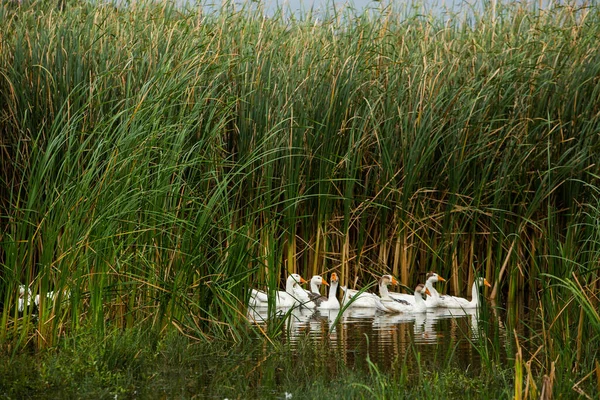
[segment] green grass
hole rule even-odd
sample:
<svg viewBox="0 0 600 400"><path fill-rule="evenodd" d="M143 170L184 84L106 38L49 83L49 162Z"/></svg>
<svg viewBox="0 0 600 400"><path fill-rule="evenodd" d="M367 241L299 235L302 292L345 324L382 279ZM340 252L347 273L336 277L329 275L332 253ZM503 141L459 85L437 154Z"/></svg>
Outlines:
<svg viewBox="0 0 600 400"><path fill-rule="evenodd" d="M430 399L489 399L512 398L514 391L515 377L512 366L500 363L482 364L482 368L461 366L442 346L434 348L435 357L422 355L414 345L403 354L398 354L389 365L357 357L354 361L326 340L318 341L301 337L294 348L278 342L271 344L260 336L237 346L223 341L208 343L191 340L175 333L166 335L135 329L125 331L111 331L104 340L93 340L93 333L89 332L64 340L56 348L35 352L22 352L12 357L0 354L0 390L5 398L112 398L116 395L121 398L282 398L286 392L299 399L336 398L369 399L421 398ZM575 396L573 375L557 371L557 379L553 384L553 393L557 398ZM581 383L579 389L594 397L594 381ZM542 385L541 376L531 378L538 386L538 395ZM474 347L486 347L484 342Z"/></svg>
<svg viewBox="0 0 600 400"><path fill-rule="evenodd" d="M337 269L342 283L364 287L386 271L411 287L432 269L449 280L443 291L464 296L476 276L483 275L496 286L488 295L516 309L517 299L530 293L539 305L540 334L531 339L541 350L515 359L516 347L507 356L519 363L517 379L526 379L527 367L539 380L566 372L589 383L595 377L597 354L588 344L597 341L600 243L599 167L596 159L600 145L600 12L595 2L581 7L558 5L542 11L524 4L501 4L449 20L411 10L383 9L380 16L341 14L315 20L311 15L289 19L226 7L216 16L167 4L137 4L129 8L74 2L4 2L0 7L0 201L0 342L10 355L28 348L51 349L85 331L98 340L108 340L116 329L153 329L161 338L172 332L206 342L220 339L242 344L249 336L244 316L249 286L277 289L292 270L308 277ZM21 316L16 311L18 284L27 284L44 299L37 317L30 308ZM71 296L58 302L46 301L45 292L69 290ZM493 364L501 347L497 342L481 353ZM277 336L278 327L270 327L266 335Z"/></svg>
<svg viewBox="0 0 600 400"><path fill-rule="evenodd" d="M260 339L249 345L231 347L227 343L198 344L175 334L161 339L156 335L136 331L116 334L101 343L82 339L65 341L58 349L44 351L35 355L24 353L10 359L1 357L0 389L6 397L49 398L111 398L115 396L127 398L194 398L282 398L286 392L299 399L332 398L489 398L505 398L511 384L509 370L496 370L492 373L475 373L448 366L420 373L403 369L390 373L382 373L374 363L365 368L346 366L340 354L320 344L304 344L294 351L286 346L271 346Z"/></svg>

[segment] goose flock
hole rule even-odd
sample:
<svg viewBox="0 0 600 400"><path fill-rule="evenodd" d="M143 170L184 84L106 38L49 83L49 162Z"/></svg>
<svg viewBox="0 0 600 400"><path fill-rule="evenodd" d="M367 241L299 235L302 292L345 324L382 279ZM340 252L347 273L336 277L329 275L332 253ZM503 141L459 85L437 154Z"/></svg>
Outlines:
<svg viewBox="0 0 600 400"><path fill-rule="evenodd" d="M341 308L350 309L372 309L387 313L421 313L426 312L430 309L442 308L451 309L477 309L480 303L479 287L484 286L492 287L485 278L477 278L473 283L471 291L471 301L465 298L440 294L432 284L446 281L435 272L429 272L426 277L425 284L417 283L413 294L398 293L389 291L388 286L400 284L395 277L388 274L381 276L378 283L379 295L362 290L349 289L345 286L340 287L343 292L342 301L338 301L337 292L339 285L339 279L337 273L333 272L330 277L330 284L320 275L313 276L310 281L310 289L305 289L299 286L308 282L298 274L290 274L286 281L285 291L275 291L274 306L280 308L300 307L305 309L336 310ZM33 296L30 288L20 284L17 309L20 314L28 307L32 307L32 302L37 310L40 304L40 295ZM269 298L267 292L252 288L248 305L252 308L269 307ZM50 291L46 295L47 300L55 302L59 293ZM322 285L329 286L329 291L327 296L322 295L320 290ZM71 296L68 291L64 291L61 297L66 300Z"/></svg>
<svg viewBox="0 0 600 400"><path fill-rule="evenodd" d="M28 308L32 306L32 300L35 307L34 312L39 309L40 305L40 295L38 294L34 296L31 289L25 285L19 285L19 294L18 299L17 310L19 313L23 313L27 305ZM59 297L59 292L50 291L46 293L46 299L54 303ZM67 301L70 297L70 290L62 290L62 299Z"/></svg>
<svg viewBox="0 0 600 400"><path fill-rule="evenodd" d="M484 286L492 287L485 278L476 278L472 286L471 301L465 298L440 294L432 285L437 282L444 282L445 279L434 272L427 273L425 284L418 283L414 290L414 294L407 294L392 292L388 289L388 285L396 285L400 283L391 275L387 274L382 276L378 281L379 295L362 290L350 289L344 286L340 287L344 293L340 302L337 296L337 290L339 283L338 275L333 271L329 283L322 277L318 275L313 276L310 281L310 290L301 288L301 284L308 283L298 274L290 274L287 279L285 291L276 291L274 298L274 304L276 308L298 307L308 309L335 310L343 307L349 309L372 309L387 313L422 313L432 309L440 308L453 309L477 309L480 303L479 287ZM249 304L251 308L269 306L268 294L264 291L252 289ZM321 285L329 286L329 292L327 296L321 295L320 290Z"/></svg>

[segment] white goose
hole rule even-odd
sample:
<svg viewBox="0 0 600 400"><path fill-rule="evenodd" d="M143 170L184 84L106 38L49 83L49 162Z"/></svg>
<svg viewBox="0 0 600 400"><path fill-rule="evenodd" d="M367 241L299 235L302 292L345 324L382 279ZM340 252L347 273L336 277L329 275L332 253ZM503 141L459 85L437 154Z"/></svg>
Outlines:
<svg viewBox="0 0 600 400"><path fill-rule="evenodd" d="M340 305L339 301L336 296L337 288L338 288L339 280L336 273L334 271L331 275L331 285L329 291L328 297L320 296L313 298L313 300L316 304L319 309L339 309Z"/></svg>
<svg viewBox="0 0 600 400"><path fill-rule="evenodd" d="M426 298L425 303L428 308L434 308L439 307L440 302L442 297L436 289L434 288L433 283L438 282L442 282L447 281L442 277L440 277L436 272L430 271L427 275L425 286L429 291L430 295Z"/></svg>
<svg viewBox="0 0 600 400"><path fill-rule="evenodd" d="M398 284L398 281L390 275L383 275L380 281L379 287L382 304L392 312L403 312L408 313L427 312L427 306L422 298L422 294L430 294L428 289L423 284L418 284L413 295L413 304L401 300L397 300L390 297L387 285L392 284Z"/></svg>
<svg viewBox="0 0 600 400"><path fill-rule="evenodd" d="M264 306L265 308L268 304L268 298L266 292L257 289L251 288L251 295L249 301L249 306L255 307L259 307Z"/></svg>
<svg viewBox="0 0 600 400"><path fill-rule="evenodd" d="M481 277L474 280L472 287L472 300L470 301L465 298L452 296L444 296L440 297L439 307L452 308L471 309L479 307L480 302L479 298L478 287L484 285L490 287L492 286L490 284L485 278Z"/></svg>
<svg viewBox="0 0 600 400"><path fill-rule="evenodd" d="M46 298L51 301L54 302L58 299L59 292L50 291L46 293ZM70 297L70 291L66 289L64 289L62 293L62 300L68 300ZM41 295L37 294L34 299L34 302L35 306L39 308L40 302L40 296Z"/></svg>
<svg viewBox="0 0 600 400"><path fill-rule="evenodd" d="M323 285L329 286L329 285L326 280L319 275L314 275L309 282L310 282L310 290L308 289L301 289L303 290L307 293L310 298L311 294L315 294L320 295L320 286Z"/></svg>
<svg viewBox="0 0 600 400"><path fill-rule="evenodd" d="M437 274L431 271L427 274L426 279L425 286L429 291L430 294L425 301L428 308L433 308L439 306L439 300L441 296L433 286L433 283L440 281L445 281L445 279L441 277ZM398 300L402 300L409 303L413 305L415 304L415 298L413 294L408 294L392 292L389 292L389 296L394 299Z"/></svg>
<svg viewBox="0 0 600 400"><path fill-rule="evenodd" d="M26 301L28 307L31 306L31 302L32 294L31 289L27 287L24 285L20 285L19 288L18 308L18 312L21 313L24 311L25 307L25 303Z"/></svg>
<svg viewBox="0 0 600 400"><path fill-rule="evenodd" d="M286 291L276 291L275 302L276 307L292 307L300 304L305 301L299 297L302 288L297 287L298 283L302 284L307 282L298 274L290 274L286 281ZM251 289L251 298L249 304L251 306L267 306L268 302L268 297L266 292L254 289ZM307 299L308 295L306 295Z"/></svg>
<svg viewBox="0 0 600 400"><path fill-rule="evenodd" d="M345 306L350 300L353 300L348 307L348 309L353 308L371 308L386 312L390 312L388 308L383 305L380 297L372 293L366 292L359 293L359 290L349 289L345 286L340 286L344 292L342 302Z"/></svg>
<svg viewBox="0 0 600 400"><path fill-rule="evenodd" d="M320 290L320 286L323 284L329 286L326 280L319 275L314 275L310 281L310 285L311 289L309 290L298 287L296 288L297 292L296 296L302 302L302 306L308 308L312 309L316 308L318 304L317 299L321 298Z"/></svg>

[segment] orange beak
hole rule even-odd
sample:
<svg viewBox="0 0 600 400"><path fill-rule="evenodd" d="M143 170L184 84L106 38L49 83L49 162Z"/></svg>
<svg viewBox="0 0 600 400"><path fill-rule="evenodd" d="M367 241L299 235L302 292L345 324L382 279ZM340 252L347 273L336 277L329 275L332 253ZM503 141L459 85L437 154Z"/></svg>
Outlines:
<svg viewBox="0 0 600 400"><path fill-rule="evenodd" d="M325 279L322 279L322 284L327 285L325 286L329 286L329 285Z"/></svg>
<svg viewBox="0 0 600 400"><path fill-rule="evenodd" d="M438 281L444 282L447 280L442 277L438 276Z"/></svg>
<svg viewBox="0 0 600 400"><path fill-rule="evenodd" d="M491 284L484 278L484 285L491 288Z"/></svg>
<svg viewBox="0 0 600 400"><path fill-rule="evenodd" d="M305 278L300 277L300 284L303 284L308 282L304 279Z"/></svg>
<svg viewBox="0 0 600 400"><path fill-rule="evenodd" d="M331 281L333 282L338 281L338 278L336 273L333 273L331 276Z"/></svg>
<svg viewBox="0 0 600 400"><path fill-rule="evenodd" d="M392 277L391 284L396 285L400 284L399 283L398 280L394 277Z"/></svg>
<svg viewBox="0 0 600 400"><path fill-rule="evenodd" d="M429 288L425 288L425 293L430 296L431 296L431 294L429 290L427 289Z"/></svg>

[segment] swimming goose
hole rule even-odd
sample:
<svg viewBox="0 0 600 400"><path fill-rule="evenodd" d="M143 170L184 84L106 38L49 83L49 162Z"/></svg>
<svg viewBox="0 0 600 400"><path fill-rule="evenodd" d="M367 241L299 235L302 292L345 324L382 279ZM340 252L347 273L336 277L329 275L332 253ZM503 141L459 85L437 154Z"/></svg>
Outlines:
<svg viewBox="0 0 600 400"><path fill-rule="evenodd" d="M315 294L320 295L320 286L323 285L329 286L329 285L326 280L319 275L315 275L311 278L310 283L310 290L306 289L302 289L309 295L310 298L311 294Z"/></svg>
<svg viewBox="0 0 600 400"><path fill-rule="evenodd" d="M391 298L386 285L392 284L396 284L399 282L390 275L385 275L381 278L379 286L381 299L382 304L392 312L404 312L408 313L423 312L427 311L427 306L422 298L422 294L430 294L428 289L423 284L418 284L413 295L413 304L404 301Z"/></svg>
<svg viewBox="0 0 600 400"><path fill-rule="evenodd" d="M426 299L425 302L428 308L433 308L439 306L439 300L441 296L437 290L433 287L433 283L440 281L445 281L445 279L441 277L437 274L431 271L427 274L426 279L425 286L428 290L430 294ZM394 299L398 300L402 300L407 302L413 305L415 304L415 296L412 294L408 294L392 292L389 292L389 296Z"/></svg>
<svg viewBox="0 0 600 400"><path fill-rule="evenodd" d="M340 309L340 304L337 298L336 294L339 282L339 280L336 273L334 271L331 275L331 285L329 291L328 297L320 296L313 298L313 300L316 304L319 309Z"/></svg>
<svg viewBox="0 0 600 400"><path fill-rule="evenodd" d="M347 308L373 308L385 312L390 312L388 308L383 305L380 297L372 293L366 292L358 293L361 291L350 289L345 286L340 286L344 292L342 302L345 306L350 300L353 300Z"/></svg>
<svg viewBox="0 0 600 400"><path fill-rule="evenodd" d="M316 308L320 302L319 299L322 297L326 300L328 298L320 295L320 286L323 284L329 286L326 280L319 275L314 275L311 279L310 284L311 288L310 290L299 288L299 292L296 296L302 301L302 305L307 308Z"/></svg>
<svg viewBox="0 0 600 400"><path fill-rule="evenodd" d="M309 300L306 294L307 300L300 298L301 290L298 286L298 283L302 284L307 282L298 274L290 274L286 281L286 291L276 291L275 302L276 307L292 307L303 303ZM266 292L254 289L252 289L251 292L250 306L267 306L268 302L268 297Z"/></svg>
<svg viewBox="0 0 600 400"><path fill-rule="evenodd" d="M485 278L481 277L474 280L472 287L472 300L470 301L465 298L452 296L444 296L440 297L439 306L447 308L454 308L471 309L479 307L480 302L479 298L478 287L484 285L490 287L492 286L490 284Z"/></svg>
<svg viewBox="0 0 600 400"><path fill-rule="evenodd" d="M31 289L27 287L24 285L20 285L19 288L18 308L18 312L21 313L24 311L25 307L25 303L26 301L28 307L31 306L31 302L32 294Z"/></svg>
<svg viewBox="0 0 600 400"><path fill-rule="evenodd" d="M446 280L442 277L440 277L436 272L430 271L427 275L425 286L429 291L430 295L426 298L425 303L428 308L434 308L439 307L440 300L442 296L440 295L438 291L434 288L433 283L438 282L443 282Z"/></svg>
<svg viewBox="0 0 600 400"><path fill-rule="evenodd" d="M59 292L50 291L46 293L46 298L51 301L54 302L57 300ZM70 291L66 289L62 291L62 300L68 300L70 297ZM37 294L34 299L34 303L37 308L39 308L40 302L40 296L41 295Z"/></svg>

